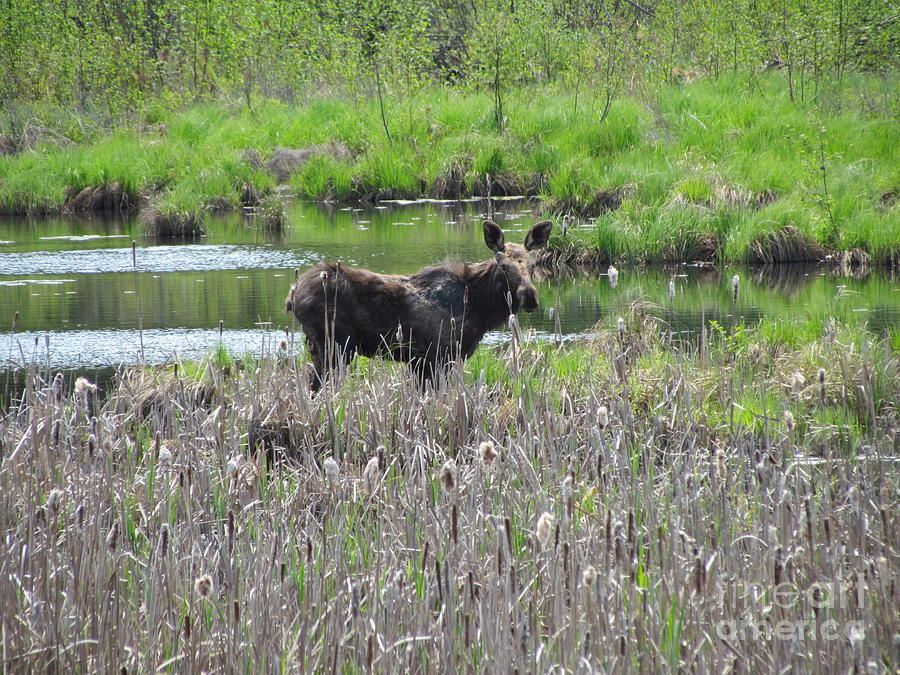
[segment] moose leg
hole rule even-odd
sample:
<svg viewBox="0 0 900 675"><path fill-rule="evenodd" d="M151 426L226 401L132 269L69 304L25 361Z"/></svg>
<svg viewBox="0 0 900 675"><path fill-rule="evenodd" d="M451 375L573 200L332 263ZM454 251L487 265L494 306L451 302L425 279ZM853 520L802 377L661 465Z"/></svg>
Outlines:
<svg viewBox="0 0 900 675"><path fill-rule="evenodd" d="M314 394L319 391L327 375L324 347L318 341L308 340L307 342L308 348L312 361L313 368L310 377L309 383L311 392Z"/></svg>
<svg viewBox="0 0 900 675"><path fill-rule="evenodd" d="M324 339L308 339L307 344L312 359L313 371L310 376L310 388L313 393L318 392L323 384L329 379L333 370L342 365L348 364L356 354L355 346L348 343L344 345L333 343L327 344Z"/></svg>

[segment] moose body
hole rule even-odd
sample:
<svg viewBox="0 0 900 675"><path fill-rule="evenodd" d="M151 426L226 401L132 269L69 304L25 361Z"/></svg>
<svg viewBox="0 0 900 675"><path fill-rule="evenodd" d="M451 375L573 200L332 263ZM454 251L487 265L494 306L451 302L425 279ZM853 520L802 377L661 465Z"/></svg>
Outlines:
<svg viewBox="0 0 900 675"><path fill-rule="evenodd" d="M550 220L537 224L528 232L524 246L506 242L502 230L493 222L485 221L483 226L486 245L497 254L493 259L478 263L448 263L426 268L410 276L387 275L334 263L324 263L300 275L287 297L286 310L294 313L305 335L314 368L310 386L315 392L327 378L330 370L342 362L347 364L355 355L380 356L408 363L421 383L428 381L453 361L468 358L475 350L486 332L498 327L520 308L530 312L537 308L537 296L531 277L534 267L530 252L545 245L553 228Z"/></svg>

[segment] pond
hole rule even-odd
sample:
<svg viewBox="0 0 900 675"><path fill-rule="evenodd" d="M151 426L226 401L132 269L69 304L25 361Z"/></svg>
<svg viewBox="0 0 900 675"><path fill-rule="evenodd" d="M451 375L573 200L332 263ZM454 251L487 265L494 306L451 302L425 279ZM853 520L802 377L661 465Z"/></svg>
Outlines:
<svg viewBox="0 0 900 675"><path fill-rule="evenodd" d="M386 203L370 209L330 208L295 201L288 209L288 226L281 233L267 233L250 217L235 213L209 219L210 236L185 244L159 243L143 237L135 218L49 219L0 219L0 371L0 397L14 387L23 366L32 363L73 372L102 372L121 363L158 362L201 356L220 343L233 352L258 352L293 328L291 318L282 308L296 268L302 269L323 260L336 260L382 272L407 273L446 259L481 260L490 257L481 234L480 221L490 214L507 232L508 239L521 242L535 219L532 204L524 200L472 200L461 202ZM653 303L674 332L697 332L703 317L726 324L758 321L761 316L783 317L804 316L811 309L827 312L838 298L846 311L865 312L870 327L879 333L900 322L900 285L887 269L871 269L863 279L843 277L830 268L793 266L765 269L691 267L662 268L620 266L618 285L612 288L606 275L562 274L538 282L541 307L534 314L519 316L523 328L551 338L558 326L564 339L577 339L610 313L620 314L638 297ZM742 278L737 302L732 302L731 279L735 273ZM509 335L502 330L486 336L486 343L503 342ZM676 298L669 298L669 280L675 274Z"/></svg>

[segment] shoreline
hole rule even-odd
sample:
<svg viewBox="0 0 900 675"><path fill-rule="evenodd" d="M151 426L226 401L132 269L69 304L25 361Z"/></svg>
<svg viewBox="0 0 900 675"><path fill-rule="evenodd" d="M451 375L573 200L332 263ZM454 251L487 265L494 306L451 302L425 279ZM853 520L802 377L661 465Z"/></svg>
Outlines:
<svg viewBox="0 0 900 675"><path fill-rule="evenodd" d="M118 130L82 145L47 142L30 150L0 158L0 213L34 215L110 212L139 213L146 234L175 239L203 235L210 213L240 210L257 212L261 226L274 230L284 227L287 195L319 204L365 206L396 200L494 198L518 195L540 200L535 209L558 224L563 214L593 227L578 230L595 260L774 262L816 261L847 251L853 264L885 264L896 267L900 258L900 186L895 168L900 138L891 108L871 106L893 78L856 75L841 91L859 91L860 101L844 101L839 91L814 106L791 102L780 78L772 74L760 78L760 97L746 93L738 76L704 80L616 98L602 122L588 111L573 113L575 93L561 87L509 92L508 120L499 128L488 114L490 99L482 93L459 93L440 88L425 89L408 102L409 118L390 141L384 137L376 102L335 97L292 106L269 99L251 111L216 101L168 111L154 122ZM565 260L578 260L577 252L560 249Z"/></svg>

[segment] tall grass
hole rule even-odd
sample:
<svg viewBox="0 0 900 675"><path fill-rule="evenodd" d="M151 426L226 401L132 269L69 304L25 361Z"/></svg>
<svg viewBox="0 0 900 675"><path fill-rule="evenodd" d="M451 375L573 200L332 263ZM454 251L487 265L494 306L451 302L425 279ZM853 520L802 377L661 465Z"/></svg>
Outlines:
<svg viewBox="0 0 900 675"><path fill-rule="evenodd" d="M841 89L823 89L816 105L791 101L780 74L754 76L750 88L741 74L620 96L602 121L591 91L583 92L576 113L573 91L549 86L509 91L505 129L497 130L490 96L433 88L421 90L390 111L394 142L385 138L376 101L336 97L320 98L296 107L264 101L251 111L219 104L202 104L166 114L154 109L153 124L85 145L61 147L49 143L15 157L0 158L0 209L13 213L64 210L67 196L86 186L117 183L131 195L143 195L161 211L201 213L211 206L236 205L245 183L266 194L275 184L263 165L276 148L326 148L295 167L289 180L298 196L318 200L351 200L423 196L446 197L524 192L544 198L544 211L599 218L617 231L635 231L635 238L610 243L609 255L665 261L674 249L658 237L684 216L683 230L705 236L721 259L753 261L761 240L790 225L827 250L862 249L878 262L900 257L896 194L900 194L900 134L889 99L873 95L846 96L848 91L878 92L897 76L848 76ZM690 256L693 247L688 240L673 247L678 256ZM635 205L623 215L613 214L629 200ZM340 143L340 155L327 151Z"/></svg>
<svg viewBox="0 0 900 675"><path fill-rule="evenodd" d="M565 348L542 343L480 351L436 391L419 392L402 367L362 359L316 398L309 397L305 359L297 359L291 337L255 362L216 355L204 365L125 373L101 396L81 381L73 393L38 368L30 373L24 399L0 417L0 525L4 532L0 564L5 665L9 670L107 670L494 671L498 664L521 671L712 669L780 670L801 663L823 670L896 669L895 526L898 468L893 449L899 375L895 347L843 321L768 324L729 331L711 324L698 342L680 343L637 305L623 309L623 332L610 316L591 343ZM249 437L292 459L268 464L248 448Z"/></svg>

